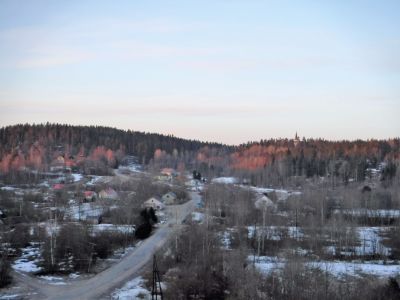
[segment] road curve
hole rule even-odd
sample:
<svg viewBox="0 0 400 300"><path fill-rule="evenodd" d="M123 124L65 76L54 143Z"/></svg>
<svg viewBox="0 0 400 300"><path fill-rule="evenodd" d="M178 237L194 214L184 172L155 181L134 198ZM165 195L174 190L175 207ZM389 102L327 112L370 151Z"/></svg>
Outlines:
<svg viewBox="0 0 400 300"><path fill-rule="evenodd" d="M194 209L197 202L201 199L198 193L191 192L191 200L181 205L171 206L167 208L170 216L167 223L160 226L149 238L145 240L129 254L122 258L119 262L91 278L69 283L67 285L59 286L50 285L36 279L27 276L19 277L21 282L29 279L30 283L26 283L31 289L35 289L37 293L32 299L64 300L71 299L99 299L110 295L111 291L121 286L126 282L131 279L151 260L154 253L167 242L169 238L177 228L172 225L176 223L180 224Z"/></svg>

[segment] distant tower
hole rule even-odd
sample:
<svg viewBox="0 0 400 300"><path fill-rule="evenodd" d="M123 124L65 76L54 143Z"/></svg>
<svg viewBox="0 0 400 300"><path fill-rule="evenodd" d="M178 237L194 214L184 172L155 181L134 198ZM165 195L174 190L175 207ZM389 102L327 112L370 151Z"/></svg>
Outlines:
<svg viewBox="0 0 400 300"><path fill-rule="evenodd" d="M294 140L294 146L297 147L299 145L300 141L299 137L298 136L297 132L296 132Z"/></svg>

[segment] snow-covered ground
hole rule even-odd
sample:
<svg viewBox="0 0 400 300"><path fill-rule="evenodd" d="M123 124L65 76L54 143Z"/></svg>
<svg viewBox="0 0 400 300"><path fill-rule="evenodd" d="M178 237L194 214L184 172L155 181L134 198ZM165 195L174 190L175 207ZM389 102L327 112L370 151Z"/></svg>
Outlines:
<svg viewBox="0 0 400 300"><path fill-rule="evenodd" d="M90 217L99 217L103 212L103 207L99 206L94 205L96 204L90 203L82 203L80 206L78 205L71 206L67 211L66 214L68 216L73 220L85 220L89 218Z"/></svg>
<svg viewBox="0 0 400 300"><path fill-rule="evenodd" d="M151 295L150 291L145 288L144 285L144 281L142 277L136 277L136 278L128 282L121 288L114 291L111 295L111 299L116 300L121 300L142 299L151 299Z"/></svg>
<svg viewBox="0 0 400 300"><path fill-rule="evenodd" d="M359 240L361 245L355 248L358 255L368 255L379 254L387 256L390 254L390 249L386 247L381 243L382 239L381 234L386 231L390 229L387 227L358 227L357 230Z"/></svg>
<svg viewBox="0 0 400 300"><path fill-rule="evenodd" d="M78 181L82 180L83 176L82 174L76 173L72 173L71 175L73 179L74 182L78 182Z"/></svg>
<svg viewBox="0 0 400 300"><path fill-rule="evenodd" d="M382 234L390 230L390 227L356 227L355 231L357 235L358 245L350 248L351 249L344 249L340 250L334 246L329 246L325 247L325 252L334 256L339 250L341 255L346 255L350 256L355 255L362 256L367 255L380 255L387 256L391 254L391 249L384 246L382 242Z"/></svg>
<svg viewBox="0 0 400 300"><path fill-rule="evenodd" d="M5 187L1 187L0 189L6 191L13 191L18 190L18 188L10 186L3 186Z"/></svg>
<svg viewBox="0 0 400 300"><path fill-rule="evenodd" d="M202 223L205 217L203 213L197 212L192 212L192 221L201 223L201 221Z"/></svg>
<svg viewBox="0 0 400 300"><path fill-rule="evenodd" d="M16 271L21 271L31 273L37 272L41 270L41 268L37 265L40 261L40 250L37 244L33 246L29 246L25 248L22 249L22 254L20 258L16 260L15 261L12 266L12 268Z"/></svg>
<svg viewBox="0 0 400 300"><path fill-rule="evenodd" d="M57 276L50 276L45 275L37 277L43 280L52 285L66 285L64 278Z"/></svg>
<svg viewBox="0 0 400 300"><path fill-rule="evenodd" d="M90 181L85 184L88 185L96 185L94 184L99 183L103 180L101 179L105 176L99 176L93 175L92 174L91 179Z"/></svg>
<svg viewBox="0 0 400 300"><path fill-rule="evenodd" d="M185 184L187 185L185 186L191 187L191 190L194 191L202 191L204 189L204 185L201 181L192 179L188 180Z"/></svg>
<svg viewBox="0 0 400 300"><path fill-rule="evenodd" d="M232 177L218 177L212 179L213 184L214 183L229 184L235 184L241 187L247 189L251 188L250 189L256 193L261 195L265 193L268 193L275 192L277 196L278 200L286 200L291 195L299 195L302 193L299 191L292 191L281 189L268 188L262 187L258 187L240 184L239 185L240 181L238 178Z"/></svg>
<svg viewBox="0 0 400 300"><path fill-rule="evenodd" d="M220 234L221 239L222 247L224 250L231 250L231 248L232 232L235 230L227 228L228 229Z"/></svg>
<svg viewBox="0 0 400 300"><path fill-rule="evenodd" d="M115 232L127 234L132 234L135 232L135 228L131 225L124 225L104 224L96 224L98 225L94 225L90 228L92 229L92 234L97 234L103 232Z"/></svg>
<svg viewBox="0 0 400 300"><path fill-rule="evenodd" d="M118 168L118 169L123 170L128 170L132 172L143 172L143 165L140 164L138 158L134 156L125 156L122 161L122 163Z"/></svg>
<svg viewBox="0 0 400 300"><path fill-rule="evenodd" d="M233 177L217 177L219 178L214 178L212 179L212 183L229 184L236 184L240 181L237 178Z"/></svg>
<svg viewBox="0 0 400 300"><path fill-rule="evenodd" d="M304 237L304 233L300 227L290 226L265 226L264 228L260 226L257 227L253 226L249 226L247 227L248 231L248 238L252 238L254 237L256 232L254 231L257 231L257 236L264 234L265 238L269 240L273 240L277 241L282 239L282 238L286 237L294 239L301 239Z"/></svg>
<svg viewBox="0 0 400 300"><path fill-rule="evenodd" d="M345 209L339 210L341 209L337 209L333 212L336 214L340 214L341 213L347 215L360 216L364 216L380 218L399 218L400 216L400 210L396 209L390 209L392 210L386 209L369 209L357 208L355 209Z"/></svg>
<svg viewBox="0 0 400 300"><path fill-rule="evenodd" d="M335 261L312 261L310 262L305 262L305 267L316 268L328 272L334 276L340 278L346 276L358 276L362 274L371 275L379 277L387 277L400 275L400 264L385 264L381 261L365 263L359 262ZM251 262L255 261L254 265L262 274L269 274L275 271L279 271L283 269L286 261L283 259L276 257L263 256L254 258L252 255L248 256L248 261Z"/></svg>

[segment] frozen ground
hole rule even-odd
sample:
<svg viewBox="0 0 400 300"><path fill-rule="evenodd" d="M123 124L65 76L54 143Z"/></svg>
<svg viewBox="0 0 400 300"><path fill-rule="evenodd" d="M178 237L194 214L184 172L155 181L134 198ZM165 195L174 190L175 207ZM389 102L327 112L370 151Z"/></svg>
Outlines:
<svg viewBox="0 0 400 300"><path fill-rule="evenodd" d="M38 265L38 264L40 260L40 251L39 247L35 245L36 246L30 246L23 249L22 250L22 254L20 258L16 260L15 261L12 266L12 267L15 271L19 271L31 273L37 272L41 270L41 269Z"/></svg>
<svg viewBox="0 0 400 300"><path fill-rule="evenodd" d="M75 182L79 182L78 181L82 180L83 176L82 174L77 173L73 173L71 174L73 178L74 183Z"/></svg>
<svg viewBox="0 0 400 300"><path fill-rule="evenodd" d="M93 234L97 234L103 232L115 232L127 234L132 234L135 232L135 228L131 225L124 225L104 224L97 224L99 225L94 225L91 227L92 231Z"/></svg>
<svg viewBox="0 0 400 300"><path fill-rule="evenodd" d="M341 278L345 276L359 276L363 274L367 275L371 275L379 277L383 277L396 276L400 275L400 264L384 264L383 261L364 263L356 261L355 262L335 261L312 261L310 262L305 262L305 265L311 268L317 268L323 271L326 271L338 278ZM283 269L285 265L285 260L277 257L262 256L254 258L252 255L248 256L248 261L251 262L255 261L255 266L262 274L269 274L275 271L279 271Z"/></svg>
<svg viewBox="0 0 400 300"><path fill-rule="evenodd" d="M65 281L64 283L64 278L57 276L39 276L38 278L42 279L43 280L52 285L66 285Z"/></svg>
<svg viewBox="0 0 400 300"><path fill-rule="evenodd" d="M121 288L114 291L111 295L111 299L116 300L121 300L142 299L151 299L151 295L150 291L145 288L144 285L144 281L142 277L136 277L136 278L128 282Z"/></svg>
<svg viewBox="0 0 400 300"><path fill-rule="evenodd" d="M76 220L85 220L89 217L99 217L103 212L103 208L92 203L82 203L80 206L78 205L71 206L67 212L67 214L71 219Z"/></svg>
<svg viewBox="0 0 400 300"><path fill-rule="evenodd" d="M102 181L102 178L105 176L99 176L93 175L92 174L91 179L90 181L85 184L89 185L93 185Z"/></svg>
<svg viewBox="0 0 400 300"><path fill-rule="evenodd" d="M203 213L197 212L192 212L192 221L202 223L205 217Z"/></svg>
<svg viewBox="0 0 400 300"><path fill-rule="evenodd" d="M248 226L248 238L252 238L254 237L256 232L254 231L257 231L257 236L260 236L263 232L265 237L265 238L269 240L273 240L277 241L282 239L282 238L286 237L294 239L301 239L304 237L304 233L300 227L290 226L265 226L264 229L262 227Z"/></svg>
<svg viewBox="0 0 400 300"><path fill-rule="evenodd" d="M400 210L396 209L368 209L359 208L355 209L341 209L343 210L337 209L333 212L337 214L341 213L347 215L360 216L364 216L380 218L399 218L400 216Z"/></svg>

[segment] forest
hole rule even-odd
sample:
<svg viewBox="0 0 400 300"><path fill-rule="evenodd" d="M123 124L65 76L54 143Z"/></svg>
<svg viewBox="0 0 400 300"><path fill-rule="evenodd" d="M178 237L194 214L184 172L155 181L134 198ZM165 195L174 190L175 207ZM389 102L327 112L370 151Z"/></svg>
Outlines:
<svg viewBox="0 0 400 300"><path fill-rule="evenodd" d="M134 155L140 163L156 168L170 167L176 169L198 170L205 177L210 179L216 176L236 176L254 185L262 185L269 184L283 186L296 184L296 178L306 178L330 176L336 178L343 183L348 183L350 179L362 182L367 176L371 176L370 170L382 168L382 178L389 182L396 172L396 167L400 157L400 138L384 140L329 141L322 139L300 139L296 135L295 139L271 139L248 143L236 146L182 139L173 136L96 126L74 126L62 124L46 124L36 125L22 124L0 128L0 173L6 181L31 180L38 177L25 176L23 171L47 171L61 167L66 167L88 174L106 175L110 168L117 167L125 155Z"/></svg>

